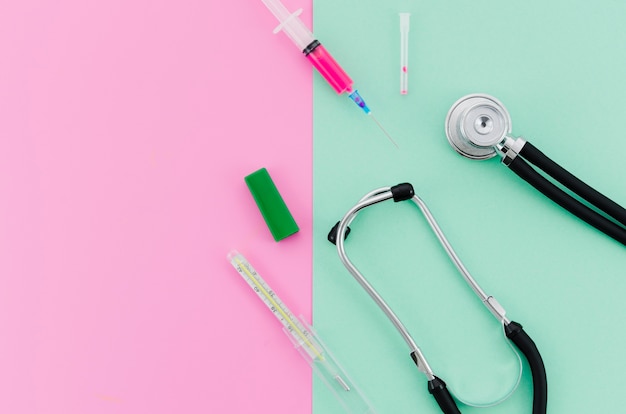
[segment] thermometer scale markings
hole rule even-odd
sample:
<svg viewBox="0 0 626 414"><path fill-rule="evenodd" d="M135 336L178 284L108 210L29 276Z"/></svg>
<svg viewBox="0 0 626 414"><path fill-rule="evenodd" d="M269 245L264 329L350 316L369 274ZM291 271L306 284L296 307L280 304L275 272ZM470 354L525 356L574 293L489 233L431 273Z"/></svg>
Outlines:
<svg viewBox="0 0 626 414"><path fill-rule="evenodd" d="M227 256L228 260L235 269L280 322L298 351L315 372L331 390L341 403L348 413L362 413L372 414L376 413L369 403L348 377L313 329L303 320L297 319L246 259L246 258L234 249Z"/></svg>
<svg viewBox="0 0 626 414"><path fill-rule="evenodd" d="M281 322L286 329L293 335L294 334L302 340L306 345L307 349L312 350L317 358L324 360L323 356L309 339L307 330L303 328L289 310L267 284L253 268L249 263L245 263L236 255L231 259L236 265L236 269L239 272L268 307Z"/></svg>

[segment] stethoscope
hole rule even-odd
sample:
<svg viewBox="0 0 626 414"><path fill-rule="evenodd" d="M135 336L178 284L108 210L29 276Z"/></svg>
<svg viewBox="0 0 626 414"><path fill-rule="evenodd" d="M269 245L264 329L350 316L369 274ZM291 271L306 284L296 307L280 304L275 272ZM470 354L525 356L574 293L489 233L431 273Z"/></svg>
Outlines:
<svg viewBox="0 0 626 414"><path fill-rule="evenodd" d="M511 119L506 109L497 99L485 94L466 95L453 104L446 117L445 128L447 138L452 147L460 154L470 159L481 160L501 155L502 163L542 193L567 210L626 246L626 209L611 200L577 178L548 157L529 142L520 137L516 138L511 136ZM587 202L599 211L594 210L568 194L535 170L529 163L533 164L555 180Z"/></svg>
<svg viewBox="0 0 626 414"><path fill-rule="evenodd" d="M415 193L411 184L404 183L391 187L379 188L368 193L354 206L348 211L329 233L328 239L336 245L338 254L343 264L389 319L407 344L410 350L410 355L417 368L428 378L428 391L432 394L442 411L447 414L459 414L460 412L445 382L435 374L419 347L400 320L385 301L359 271L346 255L344 244L345 239L350 232L349 226L362 209L392 198L396 202L410 200L417 205L449 257L470 287L496 319L502 324L505 334L525 356L531 369L533 384L533 414L545 414L547 405L547 378L542 358L534 342L523 329L521 324L508 319L505 310L494 297L484 292L465 267L446 238L427 206Z"/></svg>

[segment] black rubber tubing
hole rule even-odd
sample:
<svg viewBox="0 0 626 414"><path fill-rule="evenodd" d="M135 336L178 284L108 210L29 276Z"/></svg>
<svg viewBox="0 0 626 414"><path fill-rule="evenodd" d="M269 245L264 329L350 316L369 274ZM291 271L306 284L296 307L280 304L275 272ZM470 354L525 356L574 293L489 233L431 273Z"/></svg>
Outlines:
<svg viewBox="0 0 626 414"><path fill-rule="evenodd" d="M508 166L515 173L553 201L599 230L626 246L626 229L622 227L591 209L569 195L559 188L536 171L521 157L517 156Z"/></svg>
<svg viewBox="0 0 626 414"><path fill-rule="evenodd" d="M518 348L525 356L529 364L531 370L533 382L533 405L532 414L545 414L547 409L547 378L544 364L541 356L534 342L523 329L521 324L515 322L511 322L504 327L506 335Z"/></svg>
<svg viewBox="0 0 626 414"><path fill-rule="evenodd" d="M435 399L444 414L461 414L453 398L448 390L445 382L439 378L435 376L434 379L428 382L428 389Z"/></svg>
<svg viewBox="0 0 626 414"><path fill-rule="evenodd" d="M626 226L626 209L577 178L551 159L529 142L526 142L519 154L552 177L560 183L600 210L619 222Z"/></svg>

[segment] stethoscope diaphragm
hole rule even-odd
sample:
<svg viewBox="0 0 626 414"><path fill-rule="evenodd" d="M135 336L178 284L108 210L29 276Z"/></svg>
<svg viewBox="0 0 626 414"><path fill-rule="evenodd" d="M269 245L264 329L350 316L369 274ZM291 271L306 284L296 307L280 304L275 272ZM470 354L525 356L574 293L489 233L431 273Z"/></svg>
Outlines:
<svg viewBox="0 0 626 414"><path fill-rule="evenodd" d="M460 154L471 159L489 159L496 155L496 145L503 141L512 130L511 119L506 109L497 99L485 94L476 94L463 97L453 104L446 117L446 136L452 147Z"/></svg>

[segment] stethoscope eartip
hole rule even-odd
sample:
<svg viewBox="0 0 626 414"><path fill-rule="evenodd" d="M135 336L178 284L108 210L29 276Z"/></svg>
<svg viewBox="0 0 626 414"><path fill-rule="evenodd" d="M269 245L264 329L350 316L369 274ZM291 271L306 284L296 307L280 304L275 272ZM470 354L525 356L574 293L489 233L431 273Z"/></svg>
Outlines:
<svg viewBox="0 0 626 414"><path fill-rule="evenodd" d="M468 158L479 160L493 158L496 154L496 145L503 141L512 130L511 119L505 107L494 97L484 94L472 94L463 97L454 103L446 116L445 129L447 138L451 146L460 154Z"/></svg>
<svg viewBox="0 0 626 414"><path fill-rule="evenodd" d="M327 240L336 246L337 242L338 233L340 222L339 220L331 229L328 234L327 236ZM344 240L347 238L350 233L351 230L349 226L347 226L346 229L344 236Z"/></svg>

